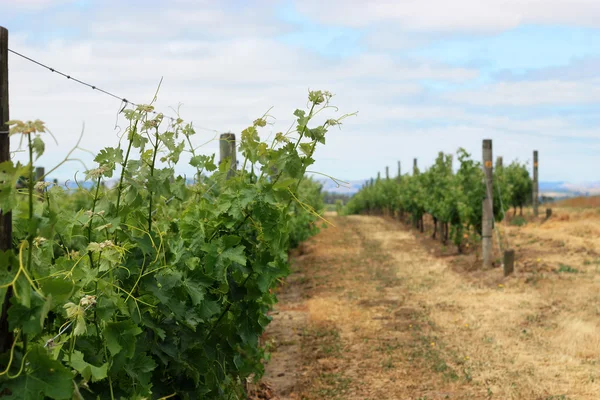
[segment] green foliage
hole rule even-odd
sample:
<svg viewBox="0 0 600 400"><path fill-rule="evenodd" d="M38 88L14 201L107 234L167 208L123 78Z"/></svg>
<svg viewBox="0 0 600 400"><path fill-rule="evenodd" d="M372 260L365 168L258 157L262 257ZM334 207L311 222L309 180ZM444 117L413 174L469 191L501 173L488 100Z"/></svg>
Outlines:
<svg viewBox="0 0 600 400"><path fill-rule="evenodd" d="M190 399L244 398L242 382L251 375L261 377L265 352L258 340L271 318L266 314L277 299L272 291L277 281L288 273L288 249L315 232L322 205L321 186L303 177L318 143L325 143L328 127L339 124L346 116L311 127L314 115L329 107L330 93L318 91L310 93L310 111L296 110L297 126L286 133L279 133L271 144L261 141L257 131L266 124L265 116L243 131L239 146L245 166L229 178L226 162L217 167L213 156L198 155L190 140L195 131L180 120L163 131L161 114L154 116L152 105L124 111L129 122L124 143L103 149L96 157L97 168L87 171L86 177L96 183L91 190L80 189L71 194L57 186L35 185L33 161L43 152L44 123L13 123L11 134L22 136L30 156L28 165L7 163L5 182L15 183L20 176L25 176L26 189L0 191L3 210L13 212L15 250L0 253L0 302L9 288L13 291L8 312L9 328L14 337L11 349L0 355L0 397L23 399L120 399L167 398ZM191 164L197 171L192 186L173 172L183 152L190 152ZM108 190L102 186L103 179L115 176L119 184Z"/></svg>
<svg viewBox="0 0 600 400"><path fill-rule="evenodd" d="M452 167L453 155L440 153L431 167L425 171L416 170L413 175L406 175L394 180L377 180L367 185L348 202L345 208L345 213L350 214L365 212L398 211L401 215L408 214L415 225L426 214L431 215L436 223L448 229L443 241L450 240L460 249L469 232L474 232L481 236L482 226L482 202L485 196L484 174L481 163L472 159L470 154L461 148L457 150L458 168L455 173ZM494 174L494 185L493 189L494 203L494 217L497 222L504 218L506 208L515 204L521 206L531 192L531 183L526 166L514 162L509 167L495 169Z"/></svg>
<svg viewBox="0 0 600 400"><path fill-rule="evenodd" d="M532 202L532 195L533 183L530 177L528 169L525 164L521 164L516 160L504 169L505 183L502 188L507 200L505 203L507 208L509 207L513 207L516 215L516 208L519 207L522 215L522 207Z"/></svg>
<svg viewBox="0 0 600 400"><path fill-rule="evenodd" d="M294 202L290 208L290 247L295 248L300 243L319 231L319 225L317 220L324 210L325 205L322 194L322 184L310 178L304 178L301 182L298 188L298 201Z"/></svg>
<svg viewBox="0 0 600 400"><path fill-rule="evenodd" d="M581 272L577 269L568 265L560 263L559 266L558 270L557 268L557 273L577 273Z"/></svg>
<svg viewBox="0 0 600 400"><path fill-rule="evenodd" d="M520 216L517 216L512 219L511 218L510 224L515 226L519 226L519 227L523 226L527 224L527 220L524 218Z"/></svg>
<svg viewBox="0 0 600 400"><path fill-rule="evenodd" d="M343 209L343 200L339 199L338 198L335 202L335 210L338 215L342 215Z"/></svg>

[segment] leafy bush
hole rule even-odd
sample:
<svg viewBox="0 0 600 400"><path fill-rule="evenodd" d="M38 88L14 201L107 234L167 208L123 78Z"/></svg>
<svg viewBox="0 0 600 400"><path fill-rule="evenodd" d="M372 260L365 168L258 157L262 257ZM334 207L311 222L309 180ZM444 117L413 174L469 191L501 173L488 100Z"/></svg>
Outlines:
<svg viewBox="0 0 600 400"><path fill-rule="evenodd" d="M296 202L293 202L290 208L290 248L296 248L298 244L319 232L319 224L317 223L324 209L324 203L322 195L322 184L310 178L304 178L298 188L298 198Z"/></svg>
<svg viewBox="0 0 600 400"><path fill-rule="evenodd" d="M520 227L525 225L527 224L527 220L524 218L520 216L515 216L517 217L512 218L510 222L511 225L518 226Z"/></svg>
<svg viewBox="0 0 600 400"><path fill-rule="evenodd" d="M366 212L380 212L384 210L397 211L400 215L409 214L414 225L422 228L423 215L428 214L432 216L436 228L434 236L438 233L436 227L441 226L442 241L451 240L460 250L469 231L481 235L482 229L482 201L485 196L484 174L481 163L472 159L470 154L461 148L457 152L459 166L455 173L452 166L453 159L452 155L440 153L431 167L423 172L416 169L412 175L406 175L394 180L376 180L366 186L350 199L345 208L345 213L352 214ZM526 200L527 194L531 194L531 181L525 166L515 162L508 167L496 169L494 175L494 215L496 223L505 217L505 206L522 206Z"/></svg>
<svg viewBox="0 0 600 400"><path fill-rule="evenodd" d="M12 121L10 132L23 138L30 158L27 166L7 161L0 166L4 176L0 185L0 209L14 213L14 250L0 251L0 299L8 302L8 349L0 350L0 397L26 399L129 399L160 398L203 399L244 397L242 382L251 374L262 375L264 352L257 341L271 319L266 313L277 300L272 290L277 280L288 273L287 250L314 232L315 211L321 208L318 186L303 179L317 145L324 144L328 128L339 124L346 115L309 128L315 114L329 107L330 93L315 91L309 93L309 111L296 110L297 127L285 133L278 133L271 145L261 141L258 132L268 122L263 116L242 132L239 149L243 157L243 168L230 177L229 163L214 164L214 156L199 155L190 143L195 131L180 120L163 130L162 114L154 115L152 105L125 111L129 124L123 145L105 148L96 155L97 168L87 171L87 178L95 182L92 190L70 195L61 188L34 182L34 163L43 152L44 123ZM192 154L190 163L196 170L195 182L191 186L173 171L184 151ZM117 175L117 187L104 191L102 181ZM15 186L19 176L27 177L27 188L17 192Z"/></svg>

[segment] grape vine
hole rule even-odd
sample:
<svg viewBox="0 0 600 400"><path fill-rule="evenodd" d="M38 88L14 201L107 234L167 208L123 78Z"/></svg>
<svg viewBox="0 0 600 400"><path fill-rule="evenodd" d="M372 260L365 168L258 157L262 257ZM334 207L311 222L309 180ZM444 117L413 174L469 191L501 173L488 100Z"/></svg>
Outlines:
<svg viewBox="0 0 600 400"><path fill-rule="evenodd" d="M376 179L373 184L368 184L349 200L344 211L349 214L394 212L401 216L408 215L414 227L423 231L423 216L429 214L433 220L434 226L433 237L440 235L444 245L450 240L461 252L466 238L471 234L481 236L482 224L482 203L485 193L485 188L481 163L472 159L470 154L460 147L456 155L460 164L455 173L452 167L453 155L440 152L433 165L423 173L416 169L412 175L404 175L395 179ZM516 210L531 202L532 182L526 165L514 160L509 166L496 168L494 172L494 214L496 223L505 217L505 208L512 207Z"/></svg>
<svg viewBox="0 0 600 400"><path fill-rule="evenodd" d="M200 155L192 145L193 128L180 119L166 128L161 114L154 116L152 104L125 110L128 126L123 144L102 149L95 157L96 167L85 174L95 187L70 193L59 187L33 181L33 164L44 152L45 125L41 122L10 121L10 134L23 137L30 158L26 164L8 162L1 164L0 208L13 214L14 250L0 252L0 302L12 291L7 317L13 338L10 350L0 356L0 399L208 399L244 397L244 380L250 376L261 377L266 350L258 342L270 319L268 312L277 300L273 290L279 280L288 274L288 250L317 231L321 206L320 185L304 176L318 145L324 144L328 129L341 124L351 113L316 124L314 116L333 109L330 92L310 91L308 111L295 110L296 126L287 132L277 133L270 143L260 140L259 130L267 125L269 116L263 116L242 132L239 148L245 166L228 179L228 163L216 164L213 155ZM192 185L174 171L183 153L190 153L190 165L197 170ZM27 177L27 188L16 190L16 182L22 176ZM118 180L114 188L105 188L101 182L114 177Z"/></svg>

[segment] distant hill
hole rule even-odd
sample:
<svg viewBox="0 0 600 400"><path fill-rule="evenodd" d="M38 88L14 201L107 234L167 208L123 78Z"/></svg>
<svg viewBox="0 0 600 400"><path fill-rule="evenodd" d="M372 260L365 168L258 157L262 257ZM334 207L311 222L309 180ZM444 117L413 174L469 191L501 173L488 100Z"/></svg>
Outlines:
<svg viewBox="0 0 600 400"><path fill-rule="evenodd" d="M600 196L600 182L593 182L573 183L561 181L551 181L549 182L540 182L540 195L557 198L585 197L588 196ZM331 179L317 178L316 180L323 184L323 190L332 193L352 195L358 192L361 188L368 180L354 180L343 183L337 184ZM77 189L77 183L73 180L69 180L66 184L69 189ZM88 188L92 186L92 182L86 181L79 181L79 185L83 187ZM106 186L110 188L117 184L117 180L113 179L105 182ZM63 186L66 182L59 182ZM190 184L193 180L188 179Z"/></svg>
<svg viewBox="0 0 600 400"><path fill-rule="evenodd" d="M600 195L600 182L593 182L573 183L561 181L552 181L548 182L540 182L539 185L541 195L560 198L567 197L587 196ZM357 180L349 181L348 184L340 184L340 186L330 179L319 178L318 180L323 184L323 190L328 192L352 195L359 191L362 186L368 181L366 180Z"/></svg>
<svg viewBox="0 0 600 400"><path fill-rule="evenodd" d="M315 179L323 184L323 190L331 193L335 193L352 195L358 192L367 180L362 180L348 181L344 183L337 184L330 179Z"/></svg>

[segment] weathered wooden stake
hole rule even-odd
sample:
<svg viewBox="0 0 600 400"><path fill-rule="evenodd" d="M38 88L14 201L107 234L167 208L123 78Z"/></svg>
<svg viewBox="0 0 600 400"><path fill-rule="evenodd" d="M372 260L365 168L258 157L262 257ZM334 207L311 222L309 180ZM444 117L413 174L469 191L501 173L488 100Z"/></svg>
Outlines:
<svg viewBox="0 0 600 400"><path fill-rule="evenodd" d="M6 124L9 119L8 55L8 30L0 25L0 163L5 162L10 160L10 142L8 132L9 128ZM10 299L12 296L12 287L9 287L4 296L0 318L0 354L6 353L10 349L13 342L13 336L8 325L8 309L10 305ZM12 248L12 217L11 212L3 212L0 209L0 250L5 251Z"/></svg>
<svg viewBox="0 0 600 400"><path fill-rule="evenodd" d="M401 163L402 162L398 161L398 169L397 176L399 180L401 177Z"/></svg>
<svg viewBox="0 0 600 400"><path fill-rule="evenodd" d="M533 210L534 217L538 217L539 195L538 169L538 151L534 151L533 154Z"/></svg>
<svg viewBox="0 0 600 400"><path fill-rule="evenodd" d="M230 168L227 174L227 179L231 178L234 175L237 168L236 155L236 143L235 134L231 133L220 134L220 164L226 162L230 162Z"/></svg>
<svg viewBox="0 0 600 400"><path fill-rule="evenodd" d="M551 208L547 208L546 211L546 219L547 219L551 218L552 214L552 210Z"/></svg>
<svg viewBox="0 0 600 400"><path fill-rule="evenodd" d="M386 180L389 180L390 177L389 172L389 166L386 166Z"/></svg>
<svg viewBox="0 0 600 400"><path fill-rule="evenodd" d="M418 173L417 158L414 158L413 163L413 175L416 175Z"/></svg>
<svg viewBox="0 0 600 400"><path fill-rule="evenodd" d="M512 250L505 250L504 254L504 258L503 262L504 266L504 276L507 276L514 272L515 251L511 249Z"/></svg>
<svg viewBox="0 0 600 400"><path fill-rule="evenodd" d="M503 168L503 158L502 156L498 156L496 160L496 168Z"/></svg>
<svg viewBox="0 0 600 400"><path fill-rule="evenodd" d="M377 174L377 180L378 182L381 178L381 174L379 171Z"/></svg>
<svg viewBox="0 0 600 400"><path fill-rule="evenodd" d="M36 179L36 181L41 181L43 177L45 174L45 168L43 167L36 167L35 173Z"/></svg>
<svg viewBox="0 0 600 400"><path fill-rule="evenodd" d="M483 155L484 185L486 190L482 205L482 244L483 266L485 268L490 268L492 265L492 241L493 219L493 184L492 143L492 139L485 139L483 142Z"/></svg>

